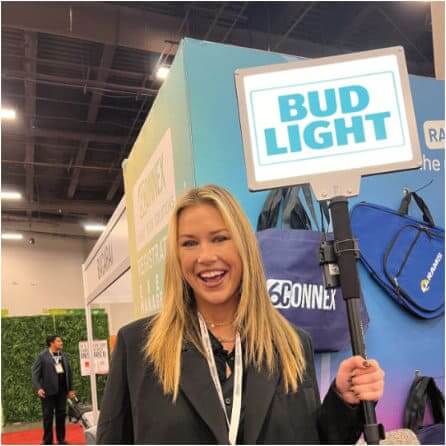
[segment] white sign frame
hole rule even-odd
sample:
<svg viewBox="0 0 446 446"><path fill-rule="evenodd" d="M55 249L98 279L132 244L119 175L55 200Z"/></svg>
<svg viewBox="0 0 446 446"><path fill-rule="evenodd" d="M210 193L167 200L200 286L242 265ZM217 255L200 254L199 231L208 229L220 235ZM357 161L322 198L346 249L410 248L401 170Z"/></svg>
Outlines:
<svg viewBox="0 0 446 446"><path fill-rule="evenodd" d="M318 200L326 200L338 196L352 197L359 194L360 180L362 176L419 168L422 164L422 160L414 110L410 88L404 50L401 46L321 58L304 60L295 62L242 69L235 70L235 77L246 166L249 190L255 191L301 184L310 184ZM405 125L405 136L407 136L406 155L411 151L411 159L384 164L378 164L354 168L346 168L328 172L327 171L308 175L291 175L287 173L282 174L278 168L275 179L259 179L256 174L260 171L260 155L256 154L258 147L254 141L255 135L250 124L253 120L254 112L249 111L250 102L247 98L249 93L245 83L246 79L265 74L279 74L284 71L314 68L319 69L323 66L387 56L395 56L398 69L398 77L395 81L401 89L400 94L403 104L397 103L402 106L407 120L401 122ZM299 161L294 160L289 163L296 167ZM275 84L274 89L279 89L284 87Z"/></svg>

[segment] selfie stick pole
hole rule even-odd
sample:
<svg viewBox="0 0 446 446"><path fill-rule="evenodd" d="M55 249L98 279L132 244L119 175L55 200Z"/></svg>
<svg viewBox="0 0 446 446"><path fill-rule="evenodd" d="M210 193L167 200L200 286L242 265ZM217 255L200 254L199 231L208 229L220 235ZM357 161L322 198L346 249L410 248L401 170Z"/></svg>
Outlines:
<svg viewBox="0 0 446 446"><path fill-rule="evenodd" d="M348 201L346 197L336 197L330 200L329 207L333 224L334 240L334 248L339 270L341 287L344 299L346 303L352 349L353 355L359 355L366 358L363 329L359 311L360 293L360 286L356 263L358 248L356 242L353 238L348 210ZM365 423L363 432L367 444L379 444L380 440L385 438L384 429L382 425L377 423L374 403L370 401L361 401L364 414Z"/></svg>

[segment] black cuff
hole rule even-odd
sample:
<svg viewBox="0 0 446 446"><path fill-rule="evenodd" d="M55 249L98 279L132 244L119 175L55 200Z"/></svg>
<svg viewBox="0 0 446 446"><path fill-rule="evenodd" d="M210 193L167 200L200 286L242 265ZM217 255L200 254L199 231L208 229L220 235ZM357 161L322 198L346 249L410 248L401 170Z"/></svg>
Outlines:
<svg viewBox="0 0 446 446"><path fill-rule="evenodd" d="M360 437L364 424L363 419L362 408L360 404L354 405L346 403L338 393L334 381L330 387L324 400L320 410L319 423L319 430L322 443L333 444L354 444Z"/></svg>

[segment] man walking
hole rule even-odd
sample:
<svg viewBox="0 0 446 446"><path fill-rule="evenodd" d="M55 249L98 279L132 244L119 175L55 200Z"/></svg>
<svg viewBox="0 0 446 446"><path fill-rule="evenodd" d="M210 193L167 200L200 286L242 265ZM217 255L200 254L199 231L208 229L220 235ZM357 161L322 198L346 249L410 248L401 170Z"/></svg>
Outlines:
<svg viewBox="0 0 446 446"><path fill-rule="evenodd" d="M58 444L66 444L65 439L66 398L72 398L75 394L72 388L72 375L68 355L62 351L63 347L63 342L60 336L56 335L52 335L47 337L46 341L48 348L41 352L36 359L32 367L32 384L42 402L44 435L43 440L43 444L53 444L53 433L52 429L54 411L56 419L56 432Z"/></svg>

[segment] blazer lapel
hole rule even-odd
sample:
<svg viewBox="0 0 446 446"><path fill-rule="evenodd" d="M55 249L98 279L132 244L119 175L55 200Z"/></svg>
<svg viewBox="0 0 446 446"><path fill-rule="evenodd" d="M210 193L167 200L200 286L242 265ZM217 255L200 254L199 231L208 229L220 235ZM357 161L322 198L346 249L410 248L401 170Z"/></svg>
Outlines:
<svg viewBox="0 0 446 446"><path fill-rule="evenodd" d="M228 444L228 430L225 416L219 400L218 395L211 377L206 359L197 351L195 347L189 345L183 349L181 361L182 362L181 371L180 386L186 397L194 407L197 412L208 426L215 436L218 444Z"/></svg>
<svg viewBox="0 0 446 446"><path fill-rule="evenodd" d="M54 372L54 375L57 375L55 368L55 362L53 356L49 350L48 351L47 349L46 354L47 361L50 367L52 372Z"/></svg>
<svg viewBox="0 0 446 446"><path fill-rule="evenodd" d="M262 369L258 371L255 366L249 365L246 371L247 375L246 384L246 403L244 431L244 442L247 444L256 444L258 437L274 395L279 379L279 372L277 371L270 376L266 371Z"/></svg>

